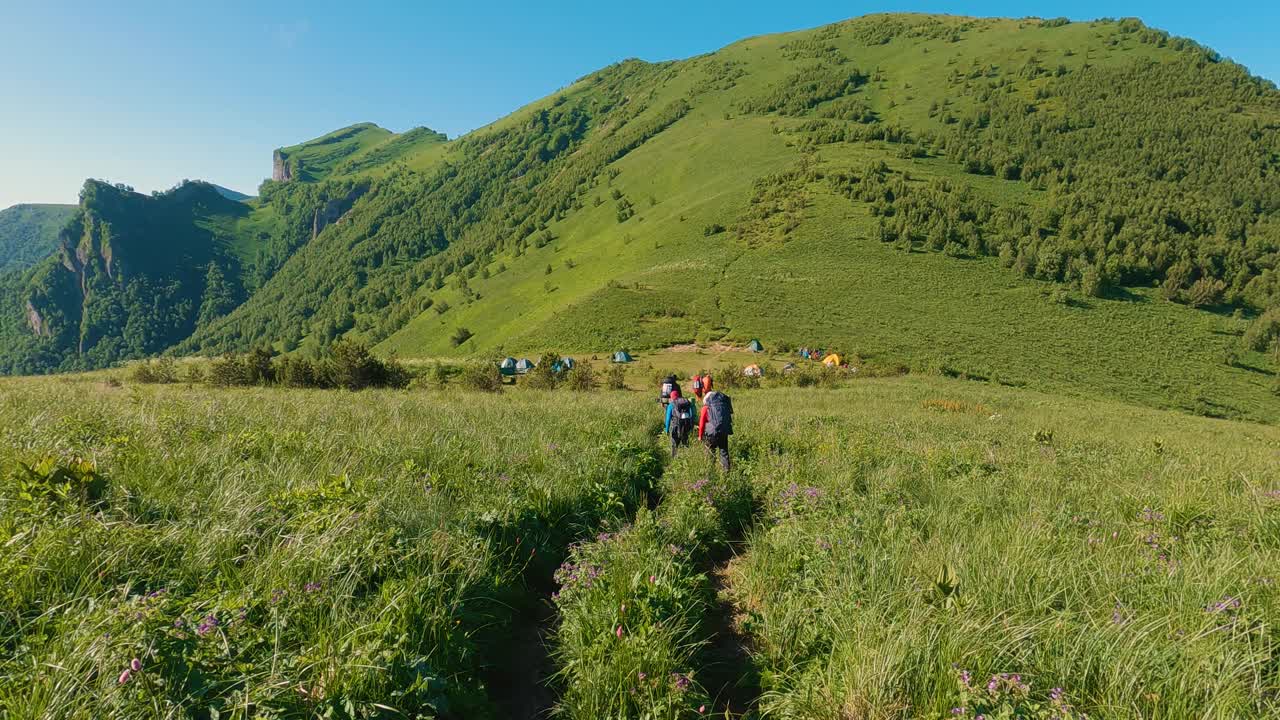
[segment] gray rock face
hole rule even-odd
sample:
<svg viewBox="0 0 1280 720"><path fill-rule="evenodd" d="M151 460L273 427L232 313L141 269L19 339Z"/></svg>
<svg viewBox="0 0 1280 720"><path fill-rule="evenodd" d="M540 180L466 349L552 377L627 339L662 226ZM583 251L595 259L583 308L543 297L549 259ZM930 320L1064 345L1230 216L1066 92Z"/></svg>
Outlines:
<svg viewBox="0 0 1280 720"><path fill-rule="evenodd" d="M25 308L28 322L31 329L36 336L43 336L52 335L45 329L42 317L30 300L27 300Z"/></svg>
<svg viewBox="0 0 1280 720"><path fill-rule="evenodd" d="M340 219L364 193L366 189L357 187L342 198L328 200L322 208L316 210L313 216L313 230L312 239L314 240L324 228Z"/></svg>
<svg viewBox="0 0 1280 720"><path fill-rule="evenodd" d="M272 180L279 182L288 182L293 180L292 174L287 157L282 154L278 149L273 152L273 161Z"/></svg>

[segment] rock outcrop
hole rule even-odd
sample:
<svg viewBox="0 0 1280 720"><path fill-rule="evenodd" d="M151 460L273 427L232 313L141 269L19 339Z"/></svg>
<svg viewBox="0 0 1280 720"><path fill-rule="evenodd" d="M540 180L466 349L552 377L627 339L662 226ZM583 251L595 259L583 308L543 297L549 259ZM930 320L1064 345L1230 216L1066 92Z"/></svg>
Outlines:
<svg viewBox="0 0 1280 720"><path fill-rule="evenodd" d="M272 180L279 182L288 182L294 180L289 158L283 154L281 150L278 149L273 152L273 161Z"/></svg>
<svg viewBox="0 0 1280 720"><path fill-rule="evenodd" d="M316 209L313 215L313 226L312 239L314 240L325 227L338 221L349 211L354 204L367 190L367 186L356 186L346 196L326 201L322 207Z"/></svg>

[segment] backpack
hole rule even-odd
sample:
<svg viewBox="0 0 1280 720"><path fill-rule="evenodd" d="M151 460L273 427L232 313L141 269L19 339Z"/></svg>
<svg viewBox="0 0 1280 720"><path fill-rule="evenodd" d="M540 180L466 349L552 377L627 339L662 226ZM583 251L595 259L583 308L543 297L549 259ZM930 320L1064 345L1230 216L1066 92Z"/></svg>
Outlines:
<svg viewBox="0 0 1280 720"><path fill-rule="evenodd" d="M701 376L695 375L692 382L692 390L696 393L700 393L703 389L703 380Z"/></svg>
<svg viewBox="0 0 1280 720"><path fill-rule="evenodd" d="M711 392L705 396L704 402L707 412L707 418L704 430L705 436L727 436L733 433L732 417L733 413L731 399L722 392Z"/></svg>
<svg viewBox="0 0 1280 720"><path fill-rule="evenodd" d="M660 401L664 404L668 403L672 392L675 387L677 382L675 376L669 376L662 381L661 388Z"/></svg>
<svg viewBox="0 0 1280 720"><path fill-rule="evenodd" d="M690 400L680 397L675 400L669 431L672 438L682 444L687 443L694 424L694 409Z"/></svg>

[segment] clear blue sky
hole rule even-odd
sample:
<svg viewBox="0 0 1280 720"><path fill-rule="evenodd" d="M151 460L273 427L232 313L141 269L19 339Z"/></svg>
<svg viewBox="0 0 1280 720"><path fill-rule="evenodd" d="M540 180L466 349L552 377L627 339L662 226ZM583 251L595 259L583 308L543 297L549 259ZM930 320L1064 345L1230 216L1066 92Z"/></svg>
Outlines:
<svg viewBox="0 0 1280 720"><path fill-rule="evenodd" d="M270 169L270 150L364 120L398 131L423 124L454 136L485 124L608 63L628 57L659 61L707 52L749 35L809 27L871 12L916 11L992 16L1140 17L1149 24L1202 42L1269 79L1280 80L1280 4L1251 0L1208 2L1095 0L824 2L739 0L735 2L497 2L234 0L207 2L0 0L0 209L19 202L74 202L83 179L90 176L128 183L144 191L167 188L183 178L207 179L251 194Z"/></svg>

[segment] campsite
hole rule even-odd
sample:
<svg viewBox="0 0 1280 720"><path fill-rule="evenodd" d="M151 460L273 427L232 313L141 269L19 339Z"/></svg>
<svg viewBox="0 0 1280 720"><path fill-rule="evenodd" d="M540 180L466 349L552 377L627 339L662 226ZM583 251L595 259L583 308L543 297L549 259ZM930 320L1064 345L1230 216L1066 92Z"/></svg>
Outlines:
<svg viewBox="0 0 1280 720"><path fill-rule="evenodd" d="M17 3L0 24L0 63L22 70L9 82L0 199L0 720L1258 720L1280 718L1280 97L1280 48L1267 33L1280 19L1271 4L1147 4L1141 18L1084 17L1113 7L1000 6L969 0L964 15L899 12L853 16L841 3L599 4L581 13L542 3L434 4L377 0L366 5Z"/></svg>

